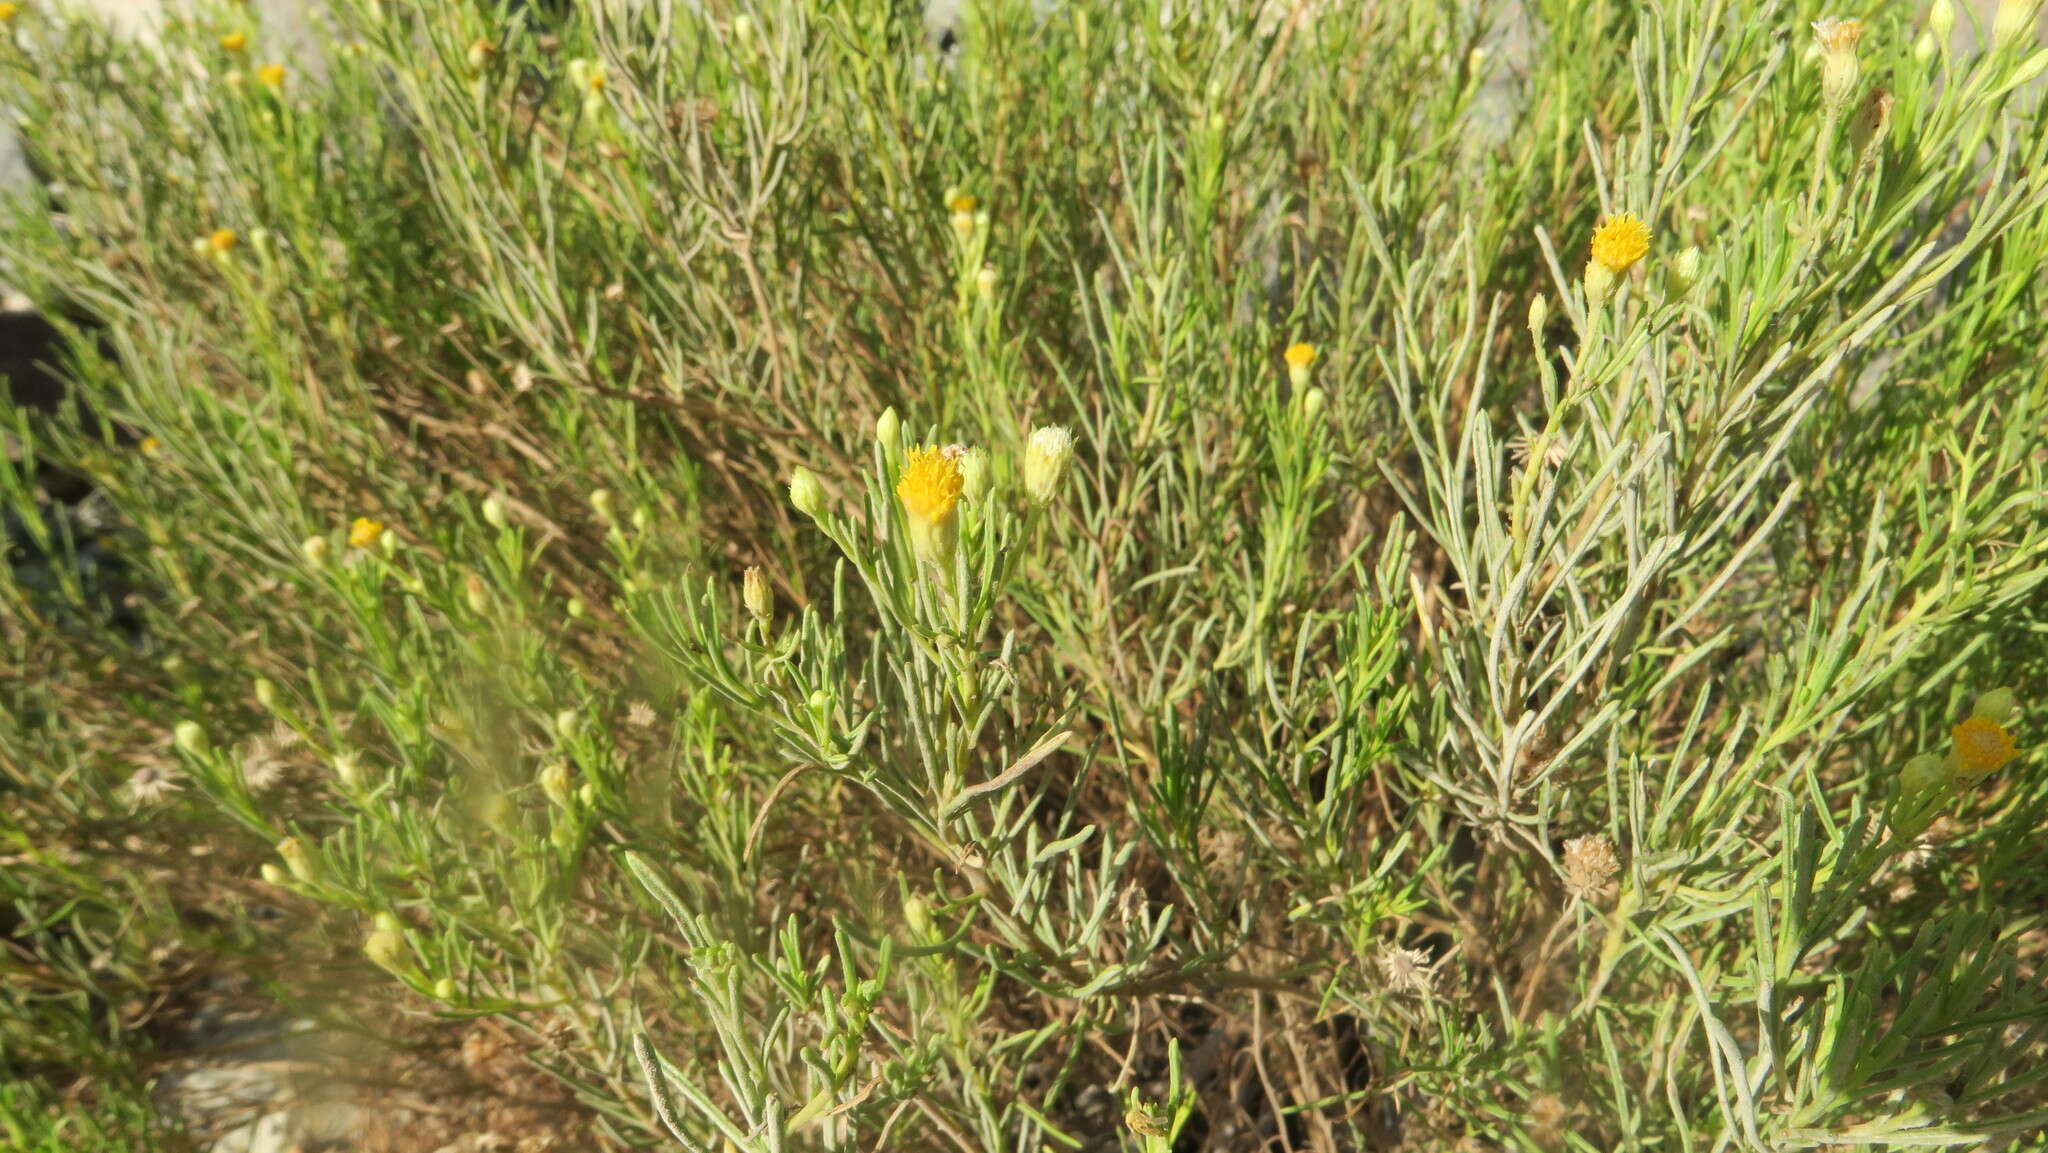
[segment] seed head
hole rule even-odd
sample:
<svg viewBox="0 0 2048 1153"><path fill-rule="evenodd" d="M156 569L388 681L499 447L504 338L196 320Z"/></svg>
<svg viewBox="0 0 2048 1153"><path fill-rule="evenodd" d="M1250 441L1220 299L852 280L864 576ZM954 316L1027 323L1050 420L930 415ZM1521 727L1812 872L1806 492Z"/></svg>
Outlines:
<svg viewBox="0 0 2048 1153"><path fill-rule="evenodd" d="M164 766L147 765L134 772L124 786L124 790L132 802L138 805L152 804L167 797L181 788L181 774Z"/></svg>

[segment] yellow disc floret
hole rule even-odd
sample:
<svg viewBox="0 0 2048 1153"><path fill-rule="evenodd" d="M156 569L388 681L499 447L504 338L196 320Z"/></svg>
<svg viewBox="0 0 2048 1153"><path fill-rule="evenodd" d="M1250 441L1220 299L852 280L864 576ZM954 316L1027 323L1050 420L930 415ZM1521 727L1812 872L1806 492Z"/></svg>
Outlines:
<svg viewBox="0 0 2048 1153"><path fill-rule="evenodd" d="M1308 343L1296 343L1289 346L1284 352L1283 357L1286 364L1292 368L1306 368L1318 358L1318 350L1316 346Z"/></svg>
<svg viewBox="0 0 2048 1153"><path fill-rule="evenodd" d="M2010 732L1997 722L1980 715L1974 715L1953 727L1953 760L1958 772L1972 778L1984 776L2002 767L2017 755L2016 743Z"/></svg>
<svg viewBox="0 0 2048 1153"><path fill-rule="evenodd" d="M907 514L914 521L929 526L938 526L953 516L964 488L964 478L956 460L937 446L919 446L905 451L906 462L899 476L897 492Z"/></svg>
<svg viewBox="0 0 2048 1153"><path fill-rule="evenodd" d="M1647 254L1651 233L1647 225L1631 213L1623 213L1606 219L1595 231L1591 244L1591 259L1617 275L1627 270Z"/></svg>
<svg viewBox="0 0 2048 1153"><path fill-rule="evenodd" d="M354 548L367 549L376 545L384 534L386 528L381 522L365 517L358 517L353 521L348 534L348 544Z"/></svg>

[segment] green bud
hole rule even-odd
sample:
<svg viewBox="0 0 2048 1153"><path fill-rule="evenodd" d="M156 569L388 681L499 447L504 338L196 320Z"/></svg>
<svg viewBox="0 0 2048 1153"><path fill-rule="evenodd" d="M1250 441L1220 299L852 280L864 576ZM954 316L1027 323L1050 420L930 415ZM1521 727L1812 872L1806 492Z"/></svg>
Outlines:
<svg viewBox="0 0 2048 1153"><path fill-rule="evenodd" d="M774 607L772 591L764 572L759 566L749 566L744 570L742 584L743 602L748 612L765 627L772 622Z"/></svg>
<svg viewBox="0 0 2048 1153"><path fill-rule="evenodd" d="M459 993L456 983L451 977L443 977L436 981L433 987L433 994L435 998L443 1002L452 1003L457 1000Z"/></svg>
<svg viewBox="0 0 2048 1153"><path fill-rule="evenodd" d="M288 874L281 868L275 864L266 862L260 867L259 874L264 882L273 886L282 887L288 884L289 880Z"/></svg>
<svg viewBox="0 0 2048 1153"><path fill-rule="evenodd" d="M893 456L899 452L901 447L901 421L894 407L888 407L878 418L875 425L875 437L886 453Z"/></svg>
<svg viewBox="0 0 2048 1153"><path fill-rule="evenodd" d="M956 463L962 475L963 484L962 495L970 503L981 503L992 490L993 482L991 462L988 452L979 446L969 449Z"/></svg>
<svg viewBox="0 0 2048 1153"><path fill-rule="evenodd" d="M557 713L554 719L554 729L558 737L564 740L572 740L581 732L582 722L580 716L575 709L563 709Z"/></svg>
<svg viewBox="0 0 2048 1153"><path fill-rule="evenodd" d="M184 721L177 724L174 729L174 744L181 751L196 758L203 758L211 752L213 747L208 733L199 723L191 721Z"/></svg>
<svg viewBox="0 0 2048 1153"><path fill-rule="evenodd" d="M325 567L331 556L331 542L323 535L307 537L301 546L302 555L308 564L315 568Z"/></svg>
<svg viewBox="0 0 2048 1153"><path fill-rule="evenodd" d="M1689 246L1678 254L1672 261L1672 272L1675 287L1681 294L1689 292L1699 279L1701 259L1699 247Z"/></svg>
<svg viewBox="0 0 2048 1153"><path fill-rule="evenodd" d="M825 508L826 494L817 476L809 469L799 466L792 471L788 486L789 497L793 508L815 520L821 515Z"/></svg>
<svg viewBox="0 0 2048 1153"><path fill-rule="evenodd" d="M298 837L288 837L276 844L276 850L293 877L303 884L310 885L318 884L321 878L321 869L318 857Z"/></svg>
<svg viewBox="0 0 2048 1153"><path fill-rule="evenodd" d="M609 523L614 519L616 512L616 501L614 495L607 489L600 488L592 491L588 498L591 506L598 516Z"/></svg>
<svg viewBox="0 0 2048 1153"><path fill-rule="evenodd" d="M581 619L586 615L587 607L584 601L580 598L570 598L565 605L566 615L573 619Z"/></svg>
<svg viewBox="0 0 2048 1153"><path fill-rule="evenodd" d="M266 709L274 711L277 707L278 697L278 692L274 683L267 678L257 677L253 683L253 694L260 705Z"/></svg>
<svg viewBox="0 0 2048 1153"><path fill-rule="evenodd" d="M1973 707L1973 715L1980 716L1997 724L2004 725L2009 721L2016 707L2016 696L2011 688L2000 688L1980 695L1976 700Z"/></svg>
<svg viewBox="0 0 2048 1153"><path fill-rule="evenodd" d="M404 972L409 966L410 959L408 947L402 933L379 928L366 938L363 948L365 955L377 966L395 974Z"/></svg>
<svg viewBox="0 0 2048 1153"><path fill-rule="evenodd" d="M555 805L566 808L571 805L571 780L567 766L560 762L554 762L544 767L539 775L539 785L544 795Z"/></svg>
<svg viewBox="0 0 2048 1153"><path fill-rule="evenodd" d="M499 496L493 495L484 499L481 506L481 513L486 523L492 527L502 531L508 527L509 521L505 504Z"/></svg>

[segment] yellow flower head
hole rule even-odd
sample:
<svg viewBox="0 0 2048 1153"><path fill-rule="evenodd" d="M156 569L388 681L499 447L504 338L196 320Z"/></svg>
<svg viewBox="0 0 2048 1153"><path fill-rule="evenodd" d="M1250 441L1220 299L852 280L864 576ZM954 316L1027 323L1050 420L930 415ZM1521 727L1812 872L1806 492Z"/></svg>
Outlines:
<svg viewBox="0 0 2048 1153"><path fill-rule="evenodd" d="M897 488L898 496L911 519L926 526L941 526L954 515L964 487L964 477L956 460L939 447L922 446L907 449Z"/></svg>
<svg viewBox="0 0 2048 1153"><path fill-rule="evenodd" d="M1313 364L1318 357L1319 351L1315 345L1299 342L1289 346L1283 354L1286 364L1291 368L1305 368Z"/></svg>
<svg viewBox="0 0 2048 1153"><path fill-rule="evenodd" d="M232 54L240 54L246 50L248 43L248 38L246 34L239 31L222 36L219 41L220 47L225 51Z"/></svg>
<svg viewBox="0 0 2048 1153"><path fill-rule="evenodd" d="M2011 733L1996 721L1981 715L1973 715L1952 728L1953 759L1958 771L1971 778L1982 777L2002 767L2017 755L2016 743Z"/></svg>
<svg viewBox="0 0 2048 1153"><path fill-rule="evenodd" d="M385 532L385 527L381 522L365 517L358 517L352 522L348 536L348 543L351 547L367 549L376 545Z"/></svg>
<svg viewBox="0 0 2048 1153"><path fill-rule="evenodd" d="M274 89L281 89L285 82L287 71L282 65L273 63L264 66L258 70L257 76L261 83Z"/></svg>
<svg viewBox="0 0 2048 1153"><path fill-rule="evenodd" d="M138 448L141 454L147 457L155 457L161 450L161 442L155 436L146 436L138 443Z"/></svg>
<svg viewBox="0 0 2048 1153"><path fill-rule="evenodd" d="M1630 212L1608 217L1596 230L1591 241L1591 259L1618 276L1647 255L1651 233L1647 225Z"/></svg>
<svg viewBox="0 0 2048 1153"><path fill-rule="evenodd" d="M972 214L978 206L978 201L976 197L966 194L956 194L949 199L948 204L950 211L957 214Z"/></svg>
<svg viewBox="0 0 2048 1153"><path fill-rule="evenodd" d="M8 2L0 2L0 24L12 24L19 14L19 8L16 3Z"/></svg>

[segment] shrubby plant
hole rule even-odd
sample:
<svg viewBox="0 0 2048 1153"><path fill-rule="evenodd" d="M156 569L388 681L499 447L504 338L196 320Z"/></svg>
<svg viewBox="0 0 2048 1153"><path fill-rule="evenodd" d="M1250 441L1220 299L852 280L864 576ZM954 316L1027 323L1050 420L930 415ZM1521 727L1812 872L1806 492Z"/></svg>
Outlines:
<svg viewBox="0 0 2048 1153"><path fill-rule="evenodd" d="M322 59L275 59L248 9L208 7L148 49L21 7L0 56L46 192L0 234L7 275L47 308L104 325L73 342L74 409L12 415L5 725L10 954L83 1003L160 980L162 959L311 955L376 968L392 1005L514 1028L621 1145L743 1149L1684 1149L1974 1145L2035 1135L2046 1120L2039 829L2048 797L2033 739L2047 632L2042 275L2048 243L2039 84L2048 60L2011 2L1981 49L1963 50L1954 7L1780 2L970 5L954 51L932 49L916 10L885 4L652 5L543 17L520 4L349 0ZM0 1062L46 1071L120 1048L91 1018L52 1055L45 1006L11 988ZM287 909L284 930L207 929L261 902ZM139 874L128 855L205 851ZM90 482L82 502L51 496L57 474Z"/></svg>

